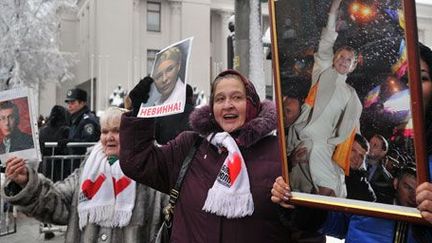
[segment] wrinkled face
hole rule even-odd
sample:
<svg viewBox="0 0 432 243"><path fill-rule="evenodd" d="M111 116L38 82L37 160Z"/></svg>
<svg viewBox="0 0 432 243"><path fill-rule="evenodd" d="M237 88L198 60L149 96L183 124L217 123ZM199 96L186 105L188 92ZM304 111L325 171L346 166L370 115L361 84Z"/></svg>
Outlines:
<svg viewBox="0 0 432 243"><path fill-rule="evenodd" d="M415 193L417 185L416 178L416 177L409 175L404 175L400 180L396 179L394 181L394 189L397 191L396 196L401 206L414 207L416 206Z"/></svg>
<svg viewBox="0 0 432 243"><path fill-rule="evenodd" d="M427 64L424 60L420 60L421 77L422 81L423 99L425 100L423 100L425 108L432 102L432 87L431 70L429 70L429 68Z"/></svg>
<svg viewBox="0 0 432 243"><path fill-rule="evenodd" d="M13 108L10 108L6 109L0 109L0 129L1 133L5 136L9 136L13 131L17 125L16 117L15 116L13 112Z"/></svg>
<svg viewBox="0 0 432 243"><path fill-rule="evenodd" d="M113 120L106 122L108 124L102 124L101 131L100 141L101 141L103 148L103 150L107 156L116 155L114 156L119 156L120 149L119 132L120 123L120 119L117 120L119 121L113 121Z"/></svg>
<svg viewBox="0 0 432 243"><path fill-rule="evenodd" d="M350 156L350 168L354 170L358 170L364 162L367 152L360 144L355 141L354 142L352 148L352 150Z"/></svg>
<svg viewBox="0 0 432 243"><path fill-rule="evenodd" d="M295 98L288 97L284 97L283 99L283 103L284 119L285 127L287 127L289 126L296 120L300 113L300 108L301 108L299 100Z"/></svg>
<svg viewBox="0 0 432 243"><path fill-rule="evenodd" d="M76 100L71 100L73 101L69 101L65 102L67 103L67 108L71 115L72 114L73 114L77 112L82 109L85 105L86 103L82 101Z"/></svg>
<svg viewBox="0 0 432 243"><path fill-rule="evenodd" d="M333 65L336 71L340 74L347 74L353 71L355 67L355 57L353 52L344 49L337 52L335 57L333 61Z"/></svg>
<svg viewBox="0 0 432 243"><path fill-rule="evenodd" d="M369 153L370 157L377 160L381 159L386 155L386 151L384 150L383 149L383 141L379 138L375 136L371 138L369 142L370 144L370 151Z"/></svg>
<svg viewBox="0 0 432 243"><path fill-rule="evenodd" d="M168 59L163 61L158 65L155 76L154 77L156 87L158 91L162 96L164 99L168 98L171 93L173 90L176 84L177 78L178 73L180 69L180 65L176 62L173 60Z"/></svg>
<svg viewBox="0 0 432 243"><path fill-rule="evenodd" d="M230 132L234 131L239 128L245 123L246 115L246 91L243 83L241 80L234 78L225 78L218 81L214 93L213 113L216 121L221 128L226 132Z"/></svg>

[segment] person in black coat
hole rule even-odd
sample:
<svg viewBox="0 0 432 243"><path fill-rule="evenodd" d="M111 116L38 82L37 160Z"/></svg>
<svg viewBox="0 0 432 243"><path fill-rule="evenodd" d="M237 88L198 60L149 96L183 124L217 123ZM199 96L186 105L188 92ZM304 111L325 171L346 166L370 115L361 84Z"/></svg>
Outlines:
<svg viewBox="0 0 432 243"><path fill-rule="evenodd" d="M69 124L69 115L67 111L63 106L55 105L51 110L51 111L46 124L40 129L39 134L39 139L42 155L46 156L48 155L62 155L67 154L67 150L59 147L54 149L54 154L51 149L44 146L45 142L58 142L64 139L68 139L70 127Z"/></svg>
<svg viewBox="0 0 432 243"><path fill-rule="evenodd" d="M352 150L350 156L350 169L349 176L345 176L345 181L347 189L347 198L368 201L376 201L376 196L368 180L367 176L367 172L365 166L365 161L366 155L369 150L369 145L367 141L364 137L359 134L355 134L355 139L353 143Z"/></svg>
<svg viewBox="0 0 432 243"><path fill-rule="evenodd" d="M368 175L368 179L377 197L376 202L389 204L393 204L394 191L393 184L393 178L391 174L387 171L384 165L388 150L389 146L387 140L382 136L378 134L373 135L369 140L370 146L370 151L366 160L367 166Z"/></svg>
<svg viewBox="0 0 432 243"><path fill-rule="evenodd" d="M51 179L55 182L64 178L64 170L62 174L62 170L61 161L57 159L46 158L46 156L57 155L64 155L68 154L67 148L63 147L56 147L53 152L51 148L46 148L45 145L46 142L58 142L68 138L70 129L69 125L69 115L66 109L61 106L55 105L51 110L47 123L40 129L39 134L39 141L42 155L45 157L44 160L45 161L42 165L42 171L44 175Z"/></svg>

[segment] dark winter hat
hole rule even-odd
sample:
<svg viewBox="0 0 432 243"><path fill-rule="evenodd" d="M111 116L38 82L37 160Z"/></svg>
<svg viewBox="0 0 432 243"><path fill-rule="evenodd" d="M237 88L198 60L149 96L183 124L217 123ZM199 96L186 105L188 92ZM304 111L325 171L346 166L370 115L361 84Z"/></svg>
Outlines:
<svg viewBox="0 0 432 243"><path fill-rule="evenodd" d="M67 91L67 93L66 97L65 102L76 100L87 102L87 92L81 89L77 88L73 89L71 89Z"/></svg>
<svg viewBox="0 0 432 243"><path fill-rule="evenodd" d="M215 88L217 84L216 82L222 78L228 75L233 75L238 76L245 86L247 100L246 109L246 122L247 122L256 117L259 113L261 109L261 104L259 96L253 84L245 77L239 72L235 70L234 70L229 69L222 72L217 76L213 82L211 89L210 104L210 108L213 113L213 108L214 96Z"/></svg>
<svg viewBox="0 0 432 243"><path fill-rule="evenodd" d="M67 111L63 106L55 105L51 110L48 120L48 124L49 123L52 125L50 126L55 126L58 124L65 124L67 123L68 115Z"/></svg>

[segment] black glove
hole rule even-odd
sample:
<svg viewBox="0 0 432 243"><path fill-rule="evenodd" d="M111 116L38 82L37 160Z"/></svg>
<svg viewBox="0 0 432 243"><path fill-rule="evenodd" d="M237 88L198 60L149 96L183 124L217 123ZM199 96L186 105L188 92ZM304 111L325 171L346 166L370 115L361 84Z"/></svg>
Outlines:
<svg viewBox="0 0 432 243"><path fill-rule="evenodd" d="M148 76L144 78L130 91L129 96L131 100L132 104L133 112L132 112L134 117L138 114L140 107L142 103L146 103L149 97L150 87L154 80L149 76Z"/></svg>

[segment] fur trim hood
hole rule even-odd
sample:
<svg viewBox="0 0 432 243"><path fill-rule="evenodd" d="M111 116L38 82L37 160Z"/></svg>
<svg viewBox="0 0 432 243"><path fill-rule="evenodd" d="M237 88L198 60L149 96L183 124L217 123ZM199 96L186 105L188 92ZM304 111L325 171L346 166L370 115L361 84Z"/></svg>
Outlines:
<svg viewBox="0 0 432 243"><path fill-rule="evenodd" d="M245 123L233 136L240 145L248 148L277 128L277 115L274 102L266 100L260 103L262 108L258 116ZM207 105L196 109L190 114L190 124L193 130L197 132L202 136L207 136L212 133L222 131L218 124L216 122L211 112L210 106Z"/></svg>

